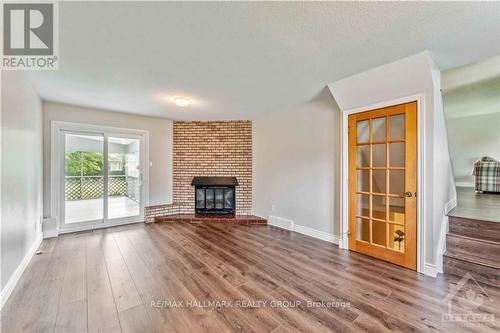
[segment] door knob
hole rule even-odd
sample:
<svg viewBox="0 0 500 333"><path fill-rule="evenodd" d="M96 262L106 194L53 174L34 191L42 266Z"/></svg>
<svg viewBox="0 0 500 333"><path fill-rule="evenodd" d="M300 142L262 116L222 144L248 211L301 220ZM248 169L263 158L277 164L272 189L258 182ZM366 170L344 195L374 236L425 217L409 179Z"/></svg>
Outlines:
<svg viewBox="0 0 500 333"><path fill-rule="evenodd" d="M409 192L406 192L404 193L405 197L412 197L412 193L408 191Z"/></svg>

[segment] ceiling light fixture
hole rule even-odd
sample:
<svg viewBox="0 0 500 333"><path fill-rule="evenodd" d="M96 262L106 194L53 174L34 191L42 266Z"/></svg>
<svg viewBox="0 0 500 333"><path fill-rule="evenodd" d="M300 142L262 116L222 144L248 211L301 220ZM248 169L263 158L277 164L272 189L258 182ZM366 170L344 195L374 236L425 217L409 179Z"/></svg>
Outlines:
<svg viewBox="0 0 500 333"><path fill-rule="evenodd" d="M176 97L174 98L173 99L174 103L179 106L183 107L187 107L187 106L191 105L192 101L186 98Z"/></svg>

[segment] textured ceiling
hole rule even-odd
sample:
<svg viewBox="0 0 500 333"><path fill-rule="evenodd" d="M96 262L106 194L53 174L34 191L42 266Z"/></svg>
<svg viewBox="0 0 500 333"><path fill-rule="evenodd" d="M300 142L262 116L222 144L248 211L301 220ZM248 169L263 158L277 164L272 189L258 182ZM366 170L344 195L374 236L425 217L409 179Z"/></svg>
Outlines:
<svg viewBox="0 0 500 333"><path fill-rule="evenodd" d="M60 2L60 67L58 71L31 72L32 81L45 100L118 111L178 119L250 119L267 112L286 111L322 97L326 84L359 72L427 49L440 68L447 69L473 62L500 53L500 2L292 2L243 3L229 2ZM190 96L194 103L188 108L177 107L170 100L171 96Z"/></svg>

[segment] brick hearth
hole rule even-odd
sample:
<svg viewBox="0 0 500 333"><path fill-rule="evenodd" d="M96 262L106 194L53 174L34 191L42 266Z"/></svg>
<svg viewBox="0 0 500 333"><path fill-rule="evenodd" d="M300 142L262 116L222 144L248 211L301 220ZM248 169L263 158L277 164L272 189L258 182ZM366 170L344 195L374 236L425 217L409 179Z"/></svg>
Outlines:
<svg viewBox="0 0 500 333"><path fill-rule="evenodd" d="M226 215L204 214L201 215L197 214L175 214L169 216L157 217L153 220L156 222L163 222L178 223L180 222L197 224L198 223L229 223L242 224L263 225L267 225L267 220L253 215Z"/></svg>

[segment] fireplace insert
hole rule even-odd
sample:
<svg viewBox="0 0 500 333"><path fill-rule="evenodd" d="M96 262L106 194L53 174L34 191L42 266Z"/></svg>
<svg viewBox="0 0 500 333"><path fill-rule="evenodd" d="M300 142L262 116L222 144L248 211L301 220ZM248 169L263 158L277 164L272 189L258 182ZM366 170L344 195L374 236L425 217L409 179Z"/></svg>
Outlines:
<svg viewBox="0 0 500 333"><path fill-rule="evenodd" d="M221 214L235 214L236 209L235 188L238 184L236 177L194 177L192 181L192 185L195 186L195 213L200 214L208 213Z"/></svg>

